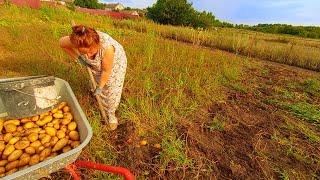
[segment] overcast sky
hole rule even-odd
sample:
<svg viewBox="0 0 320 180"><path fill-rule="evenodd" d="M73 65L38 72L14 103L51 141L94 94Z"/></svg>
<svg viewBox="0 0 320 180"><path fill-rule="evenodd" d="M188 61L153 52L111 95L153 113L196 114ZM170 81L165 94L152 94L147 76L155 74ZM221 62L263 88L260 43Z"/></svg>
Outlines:
<svg viewBox="0 0 320 180"><path fill-rule="evenodd" d="M316 25L320 26L320 0L188 0L192 2L194 7L199 10L204 10L213 12L218 19L233 23L253 24L262 23L282 23L298 25ZM152 5L157 0L117 0L126 6L133 7L144 8ZM102 0L105 2L111 2L108 0Z"/></svg>

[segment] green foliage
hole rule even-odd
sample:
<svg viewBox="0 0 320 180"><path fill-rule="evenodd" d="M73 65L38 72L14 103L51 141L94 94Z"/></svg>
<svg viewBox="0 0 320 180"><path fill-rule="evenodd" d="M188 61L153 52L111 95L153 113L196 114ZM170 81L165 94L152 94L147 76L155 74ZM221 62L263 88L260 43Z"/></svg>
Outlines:
<svg viewBox="0 0 320 180"><path fill-rule="evenodd" d="M263 32L267 33L280 34L288 34L302 37L311 38L320 38L320 27L308 26L295 26L283 24L259 24L255 26L250 26L241 24L236 26L237 28L246 29Z"/></svg>
<svg viewBox="0 0 320 180"><path fill-rule="evenodd" d="M102 9L103 7L103 5L99 3L98 4L98 0L75 0L74 3L75 5L86 8L93 9Z"/></svg>
<svg viewBox="0 0 320 180"><path fill-rule="evenodd" d="M147 11L148 9L147 17L157 22L162 24L181 25L190 25L192 20L191 17L195 15L195 12L191 4L186 1L188 0L158 0L153 6L148 8Z"/></svg>
<svg viewBox="0 0 320 180"><path fill-rule="evenodd" d="M221 21L216 20L214 15L210 12L202 11L204 12L197 12L192 6L192 4L188 3L187 0L158 0L153 6L148 8L147 17L152 20L161 24L181 25L186 26L191 26L195 28L209 28L215 25L222 25Z"/></svg>
<svg viewBox="0 0 320 180"><path fill-rule="evenodd" d="M292 104L284 105L284 107L288 109L294 113L299 117L303 118L309 121L310 122L316 123L320 123L320 111L317 107L306 102L301 102Z"/></svg>
<svg viewBox="0 0 320 180"><path fill-rule="evenodd" d="M221 120L221 119L216 116L212 121L211 124L210 124L206 127L210 130L209 131L213 132L214 131L224 131L225 123L225 122Z"/></svg>
<svg viewBox="0 0 320 180"><path fill-rule="evenodd" d="M304 92L308 93L315 96L318 96L320 92L320 82L318 80L314 79L309 79L305 80L303 84L302 84Z"/></svg>

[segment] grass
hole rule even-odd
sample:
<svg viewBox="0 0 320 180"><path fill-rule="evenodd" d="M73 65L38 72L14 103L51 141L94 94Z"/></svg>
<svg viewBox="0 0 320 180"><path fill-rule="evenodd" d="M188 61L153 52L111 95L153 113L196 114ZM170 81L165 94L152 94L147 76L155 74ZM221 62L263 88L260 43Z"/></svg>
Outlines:
<svg viewBox="0 0 320 180"><path fill-rule="evenodd" d="M209 125L207 125L207 128L210 129L208 130L212 132L215 131L224 131L225 125L225 118L219 115L218 115L214 117Z"/></svg>
<svg viewBox="0 0 320 180"><path fill-rule="evenodd" d="M216 31L209 30L205 31L199 31L184 27L178 27L154 24L148 21L140 21L124 20L122 21L113 21L115 27L135 30L139 32L154 32L160 37L171 39L196 45L200 45L212 48L215 48L251 57L255 57L266 60L278 62L291 65L305 68L320 71L320 40L305 39L289 36L275 35L239 30L224 28L219 29Z"/></svg>
<svg viewBox="0 0 320 180"><path fill-rule="evenodd" d="M59 8L42 7L39 11L26 8L20 8L13 6L1 7L0 9L0 34L0 51L3 55L1 59L0 76L23 76L43 74L56 76L67 80L70 84L87 115L94 132L94 136L89 146L85 149L84 154L88 154L88 158L96 162L114 165L122 165L130 168L136 161L121 161L120 158L124 156L131 156L131 154L120 154L112 141L107 138L111 135L102 129L98 114L93 98L89 96L89 83L86 71L69 59L58 46L59 37L70 34L71 30L69 23L72 19L79 23L95 27L99 30L107 32L117 39L125 48L128 58L128 68L122 101L119 110L120 123L133 122L135 129L133 133L138 139L143 138L154 139L163 146L156 166L161 167L158 173L163 175L168 167L173 165L177 171L182 168L191 167L194 160L186 155L185 142L178 134L167 131L175 128L179 119L185 118L190 119L199 108L206 107L216 101L223 100L225 96L220 89L219 75L224 73L227 78L236 79L241 69L243 63L240 57L231 56L218 51L214 52L210 50L160 38L154 32L143 33L114 27L113 21L107 18L78 13ZM91 178L112 178L99 173L93 173ZM135 169L136 173L144 172L144 169Z"/></svg>
<svg viewBox="0 0 320 180"><path fill-rule="evenodd" d="M307 121L318 124L320 123L320 111L317 106L310 104L306 102L298 102L300 103L296 103L284 105L285 107L286 108L292 112L297 116L307 120Z"/></svg>
<svg viewBox="0 0 320 180"><path fill-rule="evenodd" d="M201 155L207 155L210 151L198 144L199 148L190 150L188 144L188 136L184 136L184 132L180 132L181 126L180 119L185 119L193 125L200 125L199 114L218 102L225 102L229 98L225 88L229 88L242 93L249 93L250 88L240 83L240 78L244 73L244 68L254 66L252 59L212 49L217 48L252 57L260 57L264 59L283 62L313 69L318 66L318 41L281 36L226 29L220 29L216 32L206 31L200 32L187 28L158 25L147 21L113 20L105 17L88 15L71 11L64 8L53 8L45 6L38 10L5 5L0 7L0 76L12 77L44 74L59 77L69 82L89 120L94 133L93 138L80 157L96 162L127 167L133 171L141 180L156 177L168 178L181 177L187 172L190 178L201 178L200 174L205 173L207 178L217 171L217 164L214 160ZM66 55L58 46L58 39L62 36L68 35L71 31L70 20L83 24L94 27L111 35L124 46L128 59L128 68L121 102L118 113L121 125L116 133L110 133L104 129L99 119L100 117L94 99L90 96L89 81L86 71L70 59ZM318 108L313 105L293 102L286 107L300 117L315 123L318 116ZM230 120L218 115L204 124L209 131L220 131L227 134L225 127L235 120L233 115ZM319 142L319 135L307 126L295 125L290 129L300 131L311 141L315 144ZM316 95L319 83L315 78L299 85L307 94ZM89 179L115 179L119 177L97 172L82 174ZM280 92L289 100L294 99L293 93L284 90ZM266 101L270 103L277 104L282 101L269 96ZM137 147L141 139L148 139L148 145L143 147ZM288 150L288 154L298 158L295 154L299 154L304 157L302 152ZM161 144L161 151L152 149L154 143ZM266 76L270 73L267 69L261 72ZM207 167L209 168L208 172L201 171ZM295 42L293 48L289 43Z"/></svg>

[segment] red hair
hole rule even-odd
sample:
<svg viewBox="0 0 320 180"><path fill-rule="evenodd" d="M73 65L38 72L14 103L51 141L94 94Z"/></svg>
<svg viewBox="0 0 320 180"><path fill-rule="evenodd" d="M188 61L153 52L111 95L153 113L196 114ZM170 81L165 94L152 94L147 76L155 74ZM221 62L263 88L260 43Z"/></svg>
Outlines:
<svg viewBox="0 0 320 180"><path fill-rule="evenodd" d="M97 31L92 28L82 25L77 25L72 27L73 32L72 33L70 36L70 39L72 43L73 44L77 47L82 48L87 48L100 45L100 39L98 34Z"/></svg>

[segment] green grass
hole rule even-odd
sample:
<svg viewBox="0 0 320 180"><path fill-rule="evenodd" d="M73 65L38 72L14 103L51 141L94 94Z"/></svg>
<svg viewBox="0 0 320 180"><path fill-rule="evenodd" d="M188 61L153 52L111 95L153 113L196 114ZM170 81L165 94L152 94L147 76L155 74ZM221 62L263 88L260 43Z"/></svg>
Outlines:
<svg viewBox="0 0 320 180"><path fill-rule="evenodd" d="M225 121L223 117L219 116L215 116L209 125L207 125L207 128L210 129L208 130L212 132L215 131L224 131L225 125Z"/></svg>
<svg viewBox="0 0 320 180"><path fill-rule="evenodd" d="M27 8L20 8L13 6L0 7L0 34L0 57L0 76L24 76L44 74L62 78L69 82L88 118L93 129L94 136L89 145L84 152L90 160L111 165L121 165L129 168L133 167L137 162L130 158L124 162L118 159L123 156L129 156L133 154L119 154L112 141L108 139L109 133L102 129L97 108L93 103L94 99L90 96L89 81L86 71L72 61L58 46L58 39L71 33L70 21L75 19L75 22L95 27L110 34L124 46L128 59L128 66L123 95L118 114L122 123L132 122L134 127L134 135L138 137L156 140L162 144L162 150L159 155L160 161L155 165L162 168L157 173L164 174L169 165L178 171L184 168L192 167L194 159L190 158L186 152L186 143L175 131L179 118L194 120L194 114L201 108L205 108L217 101L223 100L226 96L221 90L222 84L219 79L222 73L227 79L236 80L242 70L243 62L242 58L224 53L161 38L154 32L141 33L126 29L120 29L114 26L114 21L108 18L83 14L60 8L43 7L39 10L34 10ZM89 176L95 178L111 178L100 173L95 173ZM132 169L139 175L143 176L144 169Z"/></svg>
<svg viewBox="0 0 320 180"><path fill-rule="evenodd" d="M306 102L297 102L299 103L288 104L283 106L292 112L297 116L306 120L310 122L319 124L320 122L320 111L318 107L314 105L310 104Z"/></svg>
<svg viewBox="0 0 320 180"><path fill-rule="evenodd" d="M280 38L278 36L261 34L255 36L245 31L235 31L228 29L220 29L216 32L205 31L201 32L187 28L157 25L147 21L113 20L109 18L78 13L62 8L43 7L39 10L35 10L13 6L0 6L0 76L6 76L53 75L64 79L69 82L89 120L94 133L92 140L82 153L82 157L96 162L127 167L136 173L137 177L143 179L151 178L150 168L136 165L142 163L152 163L154 173L162 177L167 177L169 171L182 174L187 170L191 172L198 168L209 167L215 172L216 164L211 158L203 161L197 157L190 155L187 139L177 130L180 125L180 119L185 119L192 123L199 120L197 115L203 110L207 109L217 102L225 102L228 96L225 87L230 88L245 94L251 90L238 82L244 73L244 68L253 66L252 59L212 49L217 48L255 57L260 57L270 60L282 59L284 51L286 56L290 55L291 51L288 45L283 43L271 43L267 40ZM58 39L62 36L69 35L71 31L70 20L83 24L94 27L111 35L124 46L128 59L128 68L121 102L118 112L121 124L126 127L131 123L133 128L129 133L125 129L115 133L125 137L114 137L112 133L105 131L99 119L100 117L94 99L90 96L89 81L86 71L67 57L65 53L58 47ZM308 68L314 68L317 63L318 52L310 52L317 48L318 42L310 41L288 37L283 37L291 41L298 41L297 46L292 50L295 63ZM292 103L286 107L298 116L314 122L318 116L317 107L311 105ZM228 121L225 117L219 115L207 122L205 127L211 131L225 131ZM152 143L158 143L162 146L161 151L155 154L149 146L141 147L136 147L140 139L148 139ZM302 126L294 127L300 130L314 143L319 143L319 138L317 133L307 127ZM117 177L98 172L94 172L85 176L89 179L113 179ZM306 87L306 93L316 93L318 85L312 81L300 86ZM132 136L135 141L130 144L125 144L126 149L121 149L115 141L123 141ZM142 159L136 156L137 152L145 153L146 157ZM282 91L283 95L291 99L291 92ZM276 99L268 98L270 103L280 103ZM191 178L197 178L197 171L193 174ZM304 59L307 53L310 58ZM266 76L270 72L263 72ZM208 170L207 177L211 175ZM154 155L149 157L150 152Z"/></svg>
<svg viewBox="0 0 320 180"><path fill-rule="evenodd" d="M314 96L320 96L319 93L320 95L320 81L316 79L309 79L305 80L302 84L302 87L304 91L305 92L310 94Z"/></svg>

